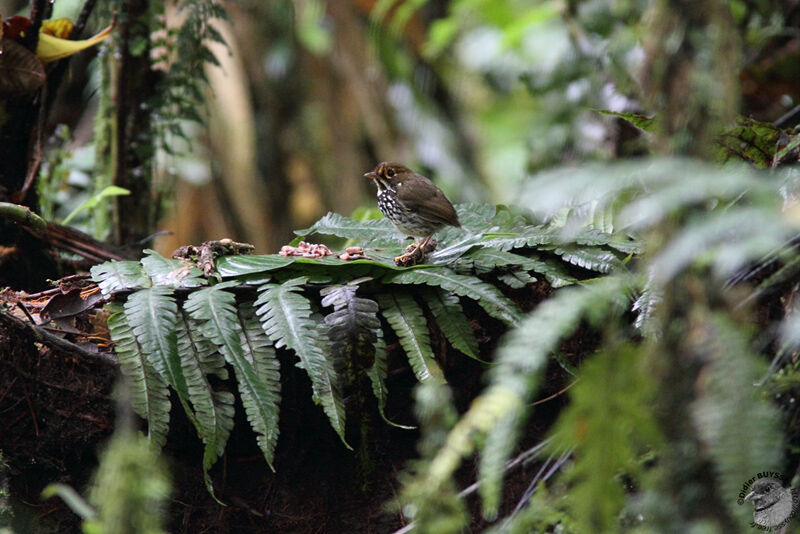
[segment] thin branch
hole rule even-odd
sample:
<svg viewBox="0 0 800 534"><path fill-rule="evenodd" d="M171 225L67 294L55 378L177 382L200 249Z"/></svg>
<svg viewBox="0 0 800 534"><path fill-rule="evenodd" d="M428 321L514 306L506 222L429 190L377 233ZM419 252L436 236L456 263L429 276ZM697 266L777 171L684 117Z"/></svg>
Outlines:
<svg viewBox="0 0 800 534"><path fill-rule="evenodd" d="M62 338L50 333L43 328L8 314L0 310L0 321L5 321L18 329L22 329L26 331L37 341L45 345L50 346L69 353L76 354L85 358L100 362L117 367L119 363L112 355L100 352L96 353L90 352L75 344Z"/></svg>

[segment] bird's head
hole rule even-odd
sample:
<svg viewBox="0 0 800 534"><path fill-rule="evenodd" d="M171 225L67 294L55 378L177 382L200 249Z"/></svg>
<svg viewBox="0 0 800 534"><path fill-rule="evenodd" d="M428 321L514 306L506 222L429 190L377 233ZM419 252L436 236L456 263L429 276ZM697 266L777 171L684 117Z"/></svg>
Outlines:
<svg viewBox="0 0 800 534"><path fill-rule="evenodd" d="M765 508L778 501L785 491L782 485L777 479L771 478L761 478L753 484L751 492L745 498L745 500L753 502L755 509L760 510Z"/></svg>
<svg viewBox="0 0 800 534"><path fill-rule="evenodd" d="M384 190L388 188L394 189L400 183L414 175L413 171L401 164L390 162L382 162L377 165L374 170L364 174L365 177L374 180L380 190Z"/></svg>

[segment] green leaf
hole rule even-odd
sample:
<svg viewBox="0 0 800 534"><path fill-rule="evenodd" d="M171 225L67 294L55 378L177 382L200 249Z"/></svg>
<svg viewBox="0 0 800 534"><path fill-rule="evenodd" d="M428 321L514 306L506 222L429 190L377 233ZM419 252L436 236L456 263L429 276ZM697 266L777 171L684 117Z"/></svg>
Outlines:
<svg viewBox="0 0 800 534"><path fill-rule="evenodd" d="M356 220L331 212L329 212L309 228L295 231L297 235L305 237L315 233L326 235L331 235L347 239L354 239L366 243L374 243L378 242L395 244L404 238L391 223L388 219Z"/></svg>
<svg viewBox="0 0 800 534"><path fill-rule="evenodd" d="M649 117L639 114L627 112L616 112L608 110L593 110L603 115L619 117L630 123L634 126L644 131L651 133L655 131L655 117Z"/></svg>
<svg viewBox="0 0 800 534"><path fill-rule="evenodd" d="M722 133L716 140L719 147L715 158L721 162L736 159L750 163L760 168L769 168L772 164L778 142L784 131L772 124L745 117L738 117L737 126Z"/></svg>
<svg viewBox="0 0 800 534"><path fill-rule="evenodd" d="M450 269L436 267L432 268L411 270L388 275L384 278L384 282L399 284L423 284L440 287L461 296L465 296L477 301L480 306L490 315L510 325L515 325L520 321L522 314L515 304L500 293L495 287L483 282L478 278L456 274Z"/></svg>
<svg viewBox="0 0 800 534"><path fill-rule="evenodd" d="M226 256L221 258L216 261L215 266L220 276L224 278L265 272L280 269L293 263L296 258L282 256L275 254L270 255L246 255Z"/></svg>
<svg viewBox="0 0 800 534"><path fill-rule="evenodd" d="M218 284L215 286L195 291L186 300L184 308L192 318L199 322L199 329L202 335L214 343L234 370L241 398L248 420L257 436L257 442L268 464L273 468L274 452L278 434L278 421L280 397L274 386L264 379L253 359L252 352L246 350L242 343L244 334L235 305L235 295L224 290L228 284Z"/></svg>
<svg viewBox="0 0 800 534"><path fill-rule="evenodd" d="M157 447L162 447L166 441L171 406L168 387L148 361L137 342L133 332L126 320L122 305L114 303L107 306L111 313L107 321L111 339L115 342L115 352L119 358L121 372L128 385L132 406L135 412L147 422L148 426L147 438Z"/></svg>
<svg viewBox="0 0 800 534"><path fill-rule="evenodd" d="M129 195L130 191L121 187L112 185L106 187L98 193L83 202L72 211L61 223L63 225L68 225L72 219L83 211L86 210L95 208L100 202L109 197Z"/></svg>
<svg viewBox="0 0 800 534"><path fill-rule="evenodd" d="M189 396L187 383L183 374L181 358L178 352L176 330L177 305L173 296L173 289L165 286L156 286L138 291L130 295L123 306L127 321L148 361L156 371L175 391L190 420L197 425L196 419L188 403Z"/></svg>
<svg viewBox="0 0 800 534"><path fill-rule="evenodd" d="M215 345L200 335L199 324L182 312L179 317L177 330L178 348L181 358L182 369L187 382L189 397L197 419L199 435L205 445L203 458L204 480L210 494L214 496L213 488L209 474L209 470L224 452L229 436L234 425L234 397L229 391L215 391L208 380L206 368L212 362L212 369L216 372L224 362Z"/></svg>
<svg viewBox="0 0 800 534"><path fill-rule="evenodd" d="M335 285L324 288L320 293L323 298L321 302L323 307L333 306L335 311L325 316L324 322L328 327L328 336L331 342L332 355L339 361L350 362L356 366L356 371L373 367L375 355L375 343L377 339L377 333L380 329L380 322L377 316L378 304L374 301L356 296L357 286L353 285Z"/></svg>
<svg viewBox="0 0 800 534"><path fill-rule="evenodd" d="M478 344L471 326L461 307L458 297L441 290L431 289L423 293L424 300L434 316L439 327L452 346L466 355L483 363L487 363L480 359Z"/></svg>
<svg viewBox="0 0 800 534"><path fill-rule="evenodd" d="M332 362L326 356L326 349L330 348L327 340L310 317L311 313L310 302L299 293L306 279L302 277L292 279L282 284L266 284L259 288L259 295L255 305L264 330L275 343L276 349L285 346L295 351L299 359L298 366L306 371L311 381L315 399L320 402L334 429L339 435L344 444L349 448L345 439L345 414L339 386Z"/></svg>
<svg viewBox="0 0 800 534"><path fill-rule="evenodd" d="M773 161L780 163L787 156L793 151L800 147L800 134L795 134L790 136L789 137L789 141L786 145L775 154Z"/></svg>
<svg viewBox="0 0 800 534"><path fill-rule="evenodd" d="M537 279L524 271L511 271L513 272L502 273L497 276L497 279L512 288L519 289L527 286L527 285L536 283Z"/></svg>
<svg viewBox="0 0 800 534"><path fill-rule="evenodd" d="M436 362L430 344L430 336L428 331L427 322L420 307L411 296L400 291L393 291L378 295L381 312L396 333L400 343L405 351L411 366L417 378L421 382L430 381L440 383L445 382L444 374Z"/></svg>
<svg viewBox="0 0 800 534"><path fill-rule="evenodd" d="M607 273L623 267L621 261L611 252L596 248L579 247L570 245L555 248L554 253L562 258L561 259L569 263L585 269L602 273Z"/></svg>
<svg viewBox="0 0 800 534"><path fill-rule="evenodd" d="M61 498L68 507L84 521L91 521L95 519L97 514L88 502L69 485L58 483L50 483L42 491L41 496L44 500L57 496Z"/></svg>
<svg viewBox="0 0 800 534"><path fill-rule="evenodd" d="M152 285L150 280L145 274L139 262L135 261L110 261L91 267L90 272L92 276L92 280L97 283L103 295L108 296L115 292L148 287Z"/></svg>
<svg viewBox="0 0 800 534"><path fill-rule="evenodd" d="M570 391L570 403L557 422L550 447L557 455L575 447L574 464L564 475L570 483L576 518L579 522L580 531L608 532L617 530L625 498L625 488L618 474L623 472L638 484L641 480L641 468L636 459L645 446L658 446L660 438L652 407L654 388L653 377L642 364L643 351L633 343L607 349L583 364L580 370L580 379ZM735 489L725 488L735 496Z"/></svg>
<svg viewBox="0 0 800 534"><path fill-rule="evenodd" d="M182 287L187 288L203 286L209 284L203 275L202 271L193 265L188 265L180 260L165 258L153 250L145 249L143 253L148 254L141 261L142 267L151 280L154 285L162 285L177 288Z"/></svg>
<svg viewBox="0 0 800 534"><path fill-rule="evenodd" d="M383 332L379 328L377 339L375 345L375 360L373 366L366 371L367 375L371 381L373 392L378 402L378 410L383 420L389 425L405 429L413 429L417 427L398 424L388 419L385 413L385 408L388 397L388 390L385 383L387 375L387 359L386 346L383 337Z"/></svg>

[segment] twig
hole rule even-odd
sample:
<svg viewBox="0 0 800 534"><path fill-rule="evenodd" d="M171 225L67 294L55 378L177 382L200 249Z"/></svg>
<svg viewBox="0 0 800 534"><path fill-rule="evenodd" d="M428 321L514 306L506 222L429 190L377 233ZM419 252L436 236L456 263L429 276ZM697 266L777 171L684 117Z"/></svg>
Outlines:
<svg viewBox="0 0 800 534"><path fill-rule="evenodd" d="M111 355L100 352L96 353L92 353L71 342L50 333L35 324L31 324L16 317L0 311L0 320L4 320L10 323L14 326L26 330L37 341L49 346L57 348L66 352L77 354L83 357L97 361L117 367L119 362Z"/></svg>
<svg viewBox="0 0 800 534"><path fill-rule="evenodd" d="M96 0L86 0L76 21L72 32L70 35L70 40L77 40L84 30L91 14L96 4Z"/></svg>
<svg viewBox="0 0 800 534"><path fill-rule="evenodd" d="M543 403L553 399L561 395L567 391L576 384L578 380L576 380L571 383L559 391L543 399L538 400L532 403L531 406L535 406Z"/></svg>
<svg viewBox="0 0 800 534"><path fill-rule="evenodd" d="M46 221L32 211L28 207L17 204L8 203L4 202L0 202L0 219L9 219L21 224L32 230L36 235L41 236L45 231L47 227Z"/></svg>

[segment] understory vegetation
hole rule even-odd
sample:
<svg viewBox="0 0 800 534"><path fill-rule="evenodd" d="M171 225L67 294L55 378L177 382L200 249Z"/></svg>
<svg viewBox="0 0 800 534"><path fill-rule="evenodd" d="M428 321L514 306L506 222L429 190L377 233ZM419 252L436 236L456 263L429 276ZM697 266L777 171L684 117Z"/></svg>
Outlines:
<svg viewBox="0 0 800 534"><path fill-rule="evenodd" d="M755 522L749 484L760 473L774 473L785 487L800 487L798 390L800 243L800 86L795 75L800 9L775 1L467 0L250 2L117 0L34 2L0 2L5 51L0 57L0 377L0 532L366 532L423 533L750 532ZM410 268L394 262L408 242L379 212L364 173L378 161L396 159L431 177L453 201L461 226L438 230L435 250ZM39 51L62 15L73 19L56 60ZM79 41L86 26L114 27L90 42Z"/></svg>

